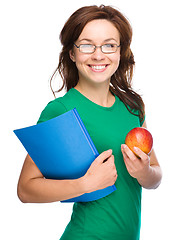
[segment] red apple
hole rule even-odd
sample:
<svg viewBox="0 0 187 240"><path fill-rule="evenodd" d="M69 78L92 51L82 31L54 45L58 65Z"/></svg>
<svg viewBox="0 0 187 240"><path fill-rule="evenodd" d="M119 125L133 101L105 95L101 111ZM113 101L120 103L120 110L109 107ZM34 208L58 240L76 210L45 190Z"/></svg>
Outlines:
<svg viewBox="0 0 187 240"><path fill-rule="evenodd" d="M144 153L149 154L151 152L153 144L153 139L151 133L146 129L142 127L137 127L133 129L127 134L125 141L125 143L130 149L130 150L134 152L134 149L132 148L136 147L140 148Z"/></svg>

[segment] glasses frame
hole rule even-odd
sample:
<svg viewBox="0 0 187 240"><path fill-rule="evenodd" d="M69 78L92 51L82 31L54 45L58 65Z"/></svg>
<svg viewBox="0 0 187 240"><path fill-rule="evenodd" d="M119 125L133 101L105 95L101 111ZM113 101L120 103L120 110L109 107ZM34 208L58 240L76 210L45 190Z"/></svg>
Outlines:
<svg viewBox="0 0 187 240"><path fill-rule="evenodd" d="M80 44L78 47L74 42L74 46L79 49L79 52L86 54L91 54L95 52L97 48L100 48L102 52L102 53L107 54L109 54L117 52L117 50L121 45L113 44L111 44L116 46L116 50L113 52L103 52L102 46L103 47L105 45L106 45L108 44L103 44L103 45L97 46L93 44ZM90 52L88 53L89 52L85 53L87 52L82 52L80 49L80 47L83 45L90 45L94 46L93 52Z"/></svg>

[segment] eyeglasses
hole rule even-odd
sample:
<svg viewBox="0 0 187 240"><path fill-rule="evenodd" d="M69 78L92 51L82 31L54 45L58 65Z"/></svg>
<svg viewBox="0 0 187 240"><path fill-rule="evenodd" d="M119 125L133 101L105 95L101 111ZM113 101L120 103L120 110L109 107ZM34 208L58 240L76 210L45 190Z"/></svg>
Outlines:
<svg viewBox="0 0 187 240"><path fill-rule="evenodd" d="M107 54L114 53L117 51L118 47L120 47L120 45L114 44L106 44L99 46L98 46L91 44L80 44L78 47L74 42L74 46L78 48L81 53L83 53L90 54L95 52L96 50L96 48L101 48L101 50L102 52Z"/></svg>

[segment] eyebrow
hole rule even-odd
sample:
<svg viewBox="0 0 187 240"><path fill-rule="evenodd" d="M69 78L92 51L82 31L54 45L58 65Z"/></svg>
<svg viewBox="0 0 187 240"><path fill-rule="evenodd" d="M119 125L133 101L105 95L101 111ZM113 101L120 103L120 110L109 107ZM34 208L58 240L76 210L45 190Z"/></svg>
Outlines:
<svg viewBox="0 0 187 240"><path fill-rule="evenodd" d="M107 42L113 40L117 42L117 40L113 38L110 38L106 39L102 42ZM83 41L94 42L90 39L85 38L80 40L79 41L79 42Z"/></svg>

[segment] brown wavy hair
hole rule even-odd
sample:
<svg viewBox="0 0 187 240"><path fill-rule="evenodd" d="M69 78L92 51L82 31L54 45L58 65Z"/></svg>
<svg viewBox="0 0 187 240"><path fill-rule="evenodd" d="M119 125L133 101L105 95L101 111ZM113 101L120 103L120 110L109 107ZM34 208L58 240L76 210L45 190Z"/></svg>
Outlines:
<svg viewBox="0 0 187 240"><path fill-rule="evenodd" d="M129 111L133 114L139 116L141 121L144 119L144 104L142 99L140 95L135 92L132 88L132 80L134 65L135 65L134 56L131 50L130 46L132 38L132 29L126 17L117 10L110 6L106 6L102 5L98 7L94 5L95 6L90 6L82 7L72 14L65 24L60 34L60 40L63 47L59 57L59 63L57 68L51 78L50 83L51 89L55 97L55 92L60 92L64 88L68 91L77 85L79 79L78 76L78 72L77 68L75 64L70 58L69 52L73 49L73 45L80 35L83 29L87 23L93 20L100 19L104 19L109 21L116 27L120 34L120 54L121 54L119 66L117 70L111 78L110 87L110 91L119 97L124 103ZM62 87L57 90L58 91L53 91L52 84L52 80L56 72L58 72L62 79Z"/></svg>

